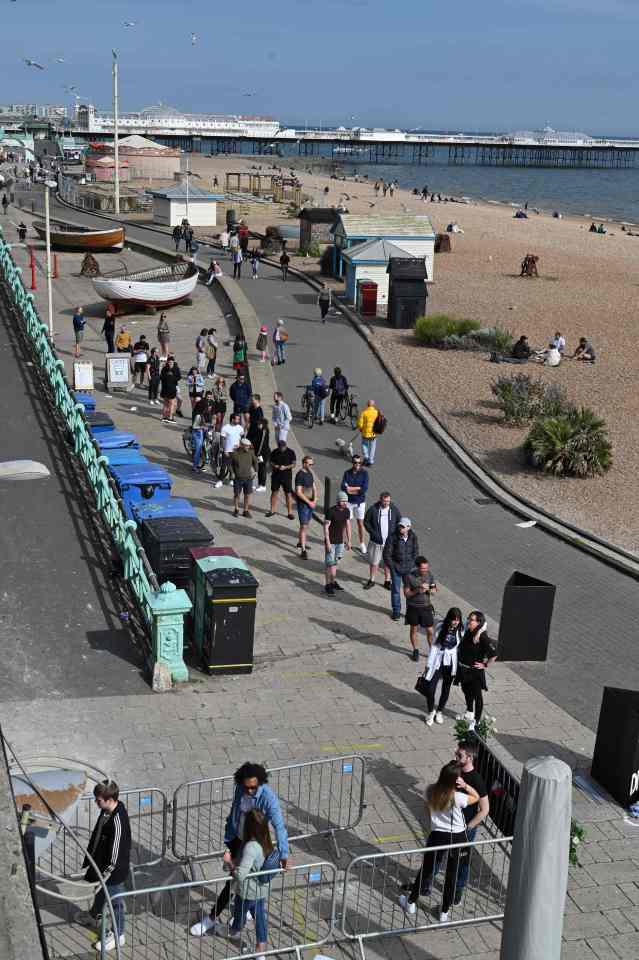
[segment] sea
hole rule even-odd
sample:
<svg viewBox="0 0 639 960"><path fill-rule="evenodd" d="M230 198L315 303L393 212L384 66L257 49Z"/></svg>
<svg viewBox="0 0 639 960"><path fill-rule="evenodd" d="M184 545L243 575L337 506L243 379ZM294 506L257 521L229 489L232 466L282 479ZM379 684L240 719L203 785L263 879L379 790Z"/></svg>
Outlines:
<svg viewBox="0 0 639 960"><path fill-rule="evenodd" d="M494 201L521 206L527 202L529 207L547 213L556 211L562 214L583 216L598 221L614 221L639 224L639 151L637 151L637 167L622 169L563 169L477 166L473 165L453 166L447 164L448 148L436 148L426 164L415 165L406 163L386 164L359 163L354 157L346 162L340 157L338 162L347 176L368 174L371 179L382 177L387 181L397 179L402 188L421 190L423 186L443 196L467 197L477 200Z"/></svg>

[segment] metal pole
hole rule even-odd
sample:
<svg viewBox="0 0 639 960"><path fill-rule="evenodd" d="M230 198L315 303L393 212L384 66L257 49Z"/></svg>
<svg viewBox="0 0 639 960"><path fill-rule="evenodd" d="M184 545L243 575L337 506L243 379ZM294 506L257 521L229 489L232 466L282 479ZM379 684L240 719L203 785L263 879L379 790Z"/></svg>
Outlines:
<svg viewBox="0 0 639 960"><path fill-rule="evenodd" d="M120 192L119 169L118 119L118 67L117 52L113 49L113 65L112 69L113 81L113 103L114 125L114 211L116 215L120 215Z"/></svg>
<svg viewBox="0 0 639 960"><path fill-rule="evenodd" d="M46 248L46 274L47 286L48 318L49 336L52 343L54 339L53 320L52 278L51 267L50 219L49 186L45 183L44 189L45 205L45 226Z"/></svg>
<svg viewBox="0 0 639 960"><path fill-rule="evenodd" d="M190 157L187 153L186 164L186 219L189 220L189 190L190 168Z"/></svg>

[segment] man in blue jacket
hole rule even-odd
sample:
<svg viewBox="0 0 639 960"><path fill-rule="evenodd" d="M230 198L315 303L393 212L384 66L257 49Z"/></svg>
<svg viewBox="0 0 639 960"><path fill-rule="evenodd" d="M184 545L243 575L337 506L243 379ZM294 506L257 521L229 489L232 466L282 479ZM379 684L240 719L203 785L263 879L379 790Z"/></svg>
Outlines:
<svg viewBox="0 0 639 960"><path fill-rule="evenodd" d="M360 543L360 550L362 554L366 554L364 517L366 509L365 501L368 489L369 479L368 471L363 466L361 455L354 455L352 459L352 468L344 473L340 489L348 495L348 502L351 518L351 522L356 519Z"/></svg>
<svg viewBox="0 0 639 960"><path fill-rule="evenodd" d="M229 393L230 397L234 404L233 413L242 416L247 427L249 423L248 411L252 395L251 385L247 382L245 375L238 372L237 378L230 387Z"/></svg>
<svg viewBox="0 0 639 960"><path fill-rule="evenodd" d="M288 835L277 796L267 784L268 776L264 766L246 761L234 774L235 788L230 811L226 821L224 841L228 848L224 855L224 862L229 866L234 862L239 861L243 842L244 819L249 810L256 809L262 813L275 832L276 844L279 851L281 868L286 869L289 855ZM229 881L222 890L211 913L191 927L191 936L202 936L215 927L220 914L228 905L230 897L231 881Z"/></svg>

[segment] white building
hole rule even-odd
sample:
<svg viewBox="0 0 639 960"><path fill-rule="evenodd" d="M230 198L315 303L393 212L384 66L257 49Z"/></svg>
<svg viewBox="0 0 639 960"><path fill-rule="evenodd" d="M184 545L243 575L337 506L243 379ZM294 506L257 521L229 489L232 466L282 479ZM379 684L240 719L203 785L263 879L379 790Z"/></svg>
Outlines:
<svg viewBox="0 0 639 960"><path fill-rule="evenodd" d="M340 214L337 222L332 231L335 240L333 272L339 277L343 276L344 256L350 248L370 240L385 240L399 246L406 256L424 258L429 281L434 279L434 255L435 233L428 216L408 214L386 215L360 215Z"/></svg>
<svg viewBox="0 0 639 960"><path fill-rule="evenodd" d="M59 119L66 118L68 114L67 107L62 105L48 104L8 104L10 105L0 106L0 113L5 115L14 116L36 117L44 119Z"/></svg>
<svg viewBox="0 0 639 960"><path fill-rule="evenodd" d="M146 108L142 111L118 114L118 131L178 135L210 135L246 137L275 138L280 129L279 122L270 118L235 115L228 116L214 114L210 115L183 113L173 108L161 104ZM112 133L114 128L114 119L111 113L98 113L92 104L83 104L76 107L76 122L89 133Z"/></svg>
<svg viewBox="0 0 639 960"><path fill-rule="evenodd" d="M224 200L224 195L211 193L196 186L188 186L181 183L174 186L158 190L147 190L148 194L153 197L153 222L172 227L181 224L183 219L187 219L191 226L216 226L216 210L217 202Z"/></svg>

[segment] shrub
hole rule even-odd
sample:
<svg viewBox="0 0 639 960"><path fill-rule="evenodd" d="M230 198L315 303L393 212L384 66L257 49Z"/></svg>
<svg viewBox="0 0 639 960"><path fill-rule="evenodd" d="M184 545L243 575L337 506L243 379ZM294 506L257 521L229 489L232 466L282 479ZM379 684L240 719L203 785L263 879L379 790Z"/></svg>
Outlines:
<svg viewBox="0 0 639 960"><path fill-rule="evenodd" d="M503 412L505 422L518 425L540 417L556 417L572 409L567 402L565 392L560 386L546 382L540 379L534 379L528 374L519 373L512 375L501 375L491 385L492 394L496 397Z"/></svg>
<svg viewBox="0 0 639 960"><path fill-rule="evenodd" d="M307 255L311 257L320 258L321 254L320 244L316 242L312 242L305 247L301 247L299 252L302 257Z"/></svg>
<svg viewBox="0 0 639 960"><path fill-rule="evenodd" d="M481 329L474 335L478 345L477 349L482 349L501 354L510 353L513 343L513 335L507 330L497 325L495 327L485 328Z"/></svg>
<svg viewBox="0 0 639 960"><path fill-rule="evenodd" d="M559 416L539 418L533 425L524 444L524 448L534 466L556 476L590 477L600 475L607 471L612 466L612 449L608 436L605 421L586 408L570 410Z"/></svg>
<svg viewBox="0 0 639 960"><path fill-rule="evenodd" d="M471 331L478 330L480 325L477 321L466 319L459 319L443 314L435 314L418 318L415 324L415 335L420 343L433 346L450 346L455 345L447 343L448 338L453 337L457 338L466 337Z"/></svg>

